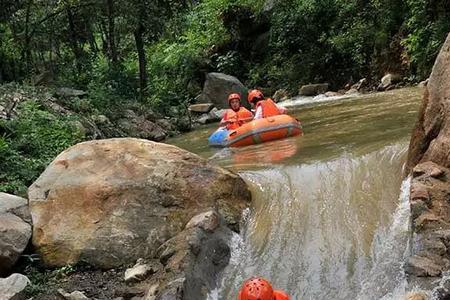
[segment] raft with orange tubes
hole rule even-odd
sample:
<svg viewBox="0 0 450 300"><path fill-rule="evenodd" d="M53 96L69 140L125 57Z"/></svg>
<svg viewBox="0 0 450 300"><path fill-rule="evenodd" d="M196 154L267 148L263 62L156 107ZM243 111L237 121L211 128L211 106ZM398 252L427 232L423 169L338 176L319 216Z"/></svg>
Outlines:
<svg viewBox="0 0 450 300"><path fill-rule="evenodd" d="M296 119L288 115L279 115L275 116L254 120L245 124L234 130L228 130L224 128L220 128L210 136L208 140L210 146L221 147L240 147L258 144L270 141L277 140L300 135L303 134L301 123Z"/></svg>

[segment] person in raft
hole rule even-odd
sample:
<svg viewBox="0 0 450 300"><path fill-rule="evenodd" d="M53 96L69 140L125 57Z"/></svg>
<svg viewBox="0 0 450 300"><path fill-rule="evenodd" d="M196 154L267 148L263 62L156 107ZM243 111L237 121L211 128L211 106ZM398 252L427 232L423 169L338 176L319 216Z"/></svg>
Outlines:
<svg viewBox="0 0 450 300"><path fill-rule="evenodd" d="M265 99L261 91L255 89L250 91L248 95L248 102L254 106L256 111L255 110L255 115L254 120L259 119L287 113L286 112L286 109L278 106L273 100L269 98Z"/></svg>
<svg viewBox="0 0 450 300"><path fill-rule="evenodd" d="M258 277L254 277L245 281L239 292L238 296L238 300L290 300L288 295L282 291L274 290L271 285L267 280Z"/></svg>
<svg viewBox="0 0 450 300"><path fill-rule="evenodd" d="M241 97L238 93L233 93L229 95L228 100L230 108L226 110L220 123L221 126L225 126L229 130L233 130L241 126L245 123L253 120L253 115L251 112L241 105Z"/></svg>

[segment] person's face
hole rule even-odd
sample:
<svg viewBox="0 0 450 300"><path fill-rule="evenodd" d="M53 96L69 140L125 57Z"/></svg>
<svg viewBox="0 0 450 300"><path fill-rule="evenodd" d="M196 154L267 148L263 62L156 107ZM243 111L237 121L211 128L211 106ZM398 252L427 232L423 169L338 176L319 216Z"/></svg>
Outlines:
<svg viewBox="0 0 450 300"><path fill-rule="evenodd" d="M240 107L240 103L239 99L233 99L230 101L230 105L233 110L238 110Z"/></svg>

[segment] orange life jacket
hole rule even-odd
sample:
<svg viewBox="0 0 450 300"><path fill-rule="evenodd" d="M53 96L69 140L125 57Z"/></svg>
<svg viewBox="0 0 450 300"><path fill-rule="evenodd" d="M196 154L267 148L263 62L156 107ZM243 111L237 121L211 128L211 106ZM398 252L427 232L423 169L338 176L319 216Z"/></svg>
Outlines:
<svg viewBox="0 0 450 300"><path fill-rule="evenodd" d="M290 300L289 296L285 293L283 291L275 290L273 294L274 295L274 299L277 300Z"/></svg>
<svg viewBox="0 0 450 300"><path fill-rule="evenodd" d="M224 115L223 118L224 121L231 120L235 119L236 121L227 125L227 130L232 130L237 128L241 126L246 122L248 122L252 120L253 116L253 114L248 110L244 107L240 107L239 111L237 112L231 109L226 110Z"/></svg>
<svg viewBox="0 0 450 300"><path fill-rule="evenodd" d="M257 103L256 107L262 107L262 117L264 118L279 115L281 114L280 110L278 108L275 103L272 99L268 98L268 99L260 101Z"/></svg>

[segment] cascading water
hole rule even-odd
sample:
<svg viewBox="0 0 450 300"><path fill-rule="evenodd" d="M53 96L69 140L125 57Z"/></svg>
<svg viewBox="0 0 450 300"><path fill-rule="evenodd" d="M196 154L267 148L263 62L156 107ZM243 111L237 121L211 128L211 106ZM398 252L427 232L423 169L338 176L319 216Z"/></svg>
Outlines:
<svg viewBox="0 0 450 300"><path fill-rule="evenodd" d="M305 137L239 149L227 149L218 152L207 148L204 142L211 129L202 129L173 142L177 145L211 158L214 162L238 171L252 189L253 205L247 214L241 235L236 235L231 242L232 256L229 266L225 270L218 288L209 294L209 300L223 300L236 299L238 289L244 280L255 275L266 277L275 287L287 291L294 300L325 299L395 300L404 295L407 289L403 264L408 255L409 221L409 206L408 202L409 180L402 182L402 169L406 156L409 133L415 119L420 99L420 91L412 89L398 91L323 103L317 106L300 109L296 116L304 122Z"/></svg>
<svg viewBox="0 0 450 300"><path fill-rule="evenodd" d="M285 289L294 299L395 299L390 297L399 289L404 293L404 279L402 265L407 248L409 216L408 201L409 181L405 181L400 190L402 165L406 149L404 144L398 144L358 158L348 154L332 161L296 166L289 166L254 172L246 172L241 175L253 186L254 210L247 222L240 241L233 241L233 258L226 271L216 299L234 299L240 285L246 278L256 275L269 278L275 286Z"/></svg>

